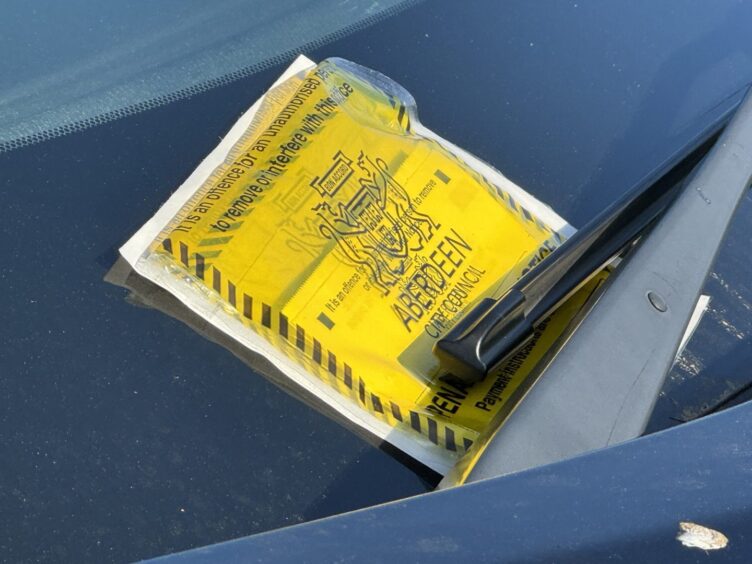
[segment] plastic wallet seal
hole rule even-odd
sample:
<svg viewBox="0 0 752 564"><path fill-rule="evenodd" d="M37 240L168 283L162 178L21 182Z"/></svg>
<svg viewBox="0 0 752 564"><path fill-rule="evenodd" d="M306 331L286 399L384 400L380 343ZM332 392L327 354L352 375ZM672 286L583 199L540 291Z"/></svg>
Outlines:
<svg viewBox="0 0 752 564"><path fill-rule="evenodd" d="M269 359L286 377L318 397L367 432L389 442L440 473L446 473L480 436L583 304L593 287L585 287L540 328L532 341L498 371L472 387L456 386L435 377L437 363L430 349L478 298L499 294L564 240L571 229L558 215L485 164L436 135L418 122L415 102L408 92L386 77L342 59L328 59L316 65L301 57L263 98L257 102L163 208L121 251L138 272L170 291L194 311L256 353Z"/></svg>

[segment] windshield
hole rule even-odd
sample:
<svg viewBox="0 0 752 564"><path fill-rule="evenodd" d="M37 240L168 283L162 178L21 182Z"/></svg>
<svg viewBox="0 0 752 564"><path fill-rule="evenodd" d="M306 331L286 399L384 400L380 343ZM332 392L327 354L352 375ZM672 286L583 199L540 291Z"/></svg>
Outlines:
<svg viewBox="0 0 752 564"><path fill-rule="evenodd" d="M118 249L142 226L301 51L317 62L336 55L377 70L404 86L416 98L422 124L490 164L579 228L700 131L752 78L752 48L746 28L752 6L731 1L609 4L601 2L514 3L485 0L460 6L454 1L412 2L362 0L185 2L12 1L5 4L0 34L0 136L3 263L0 278L0 547L8 561L130 561L192 548L426 492L440 477L345 427L263 378L193 319L166 314L104 279L118 260ZM749 245L752 199L743 199L704 291L710 298L708 309L667 379L649 430L659 430L751 396L752 272Z"/></svg>
<svg viewBox="0 0 752 564"><path fill-rule="evenodd" d="M73 0L64 3L48 0L40 2L12 2L0 23L0 49L15 54L0 61L0 151L100 123L180 99L253 74L298 53L326 43L374 23L413 3L402 0L322 0L285 0L271 1L220 0L215 2L168 0L147 9L141 2L115 2L105 8L90 0Z"/></svg>

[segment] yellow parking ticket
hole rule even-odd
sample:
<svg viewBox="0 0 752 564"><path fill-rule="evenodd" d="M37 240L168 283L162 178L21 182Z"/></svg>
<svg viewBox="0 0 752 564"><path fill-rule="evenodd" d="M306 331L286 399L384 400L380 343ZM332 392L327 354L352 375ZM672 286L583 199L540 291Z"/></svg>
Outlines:
<svg viewBox="0 0 752 564"><path fill-rule="evenodd" d="M562 242L562 222L551 222L554 213L499 181L500 175L424 128L418 121L413 98L396 83L379 74L342 59L327 59L287 78L267 93L248 123L222 148L221 160L198 182L193 182L188 197L152 239L139 260L142 271L205 316L274 361L285 372L356 422L442 473L469 448L582 305L590 291L586 287L536 333L535 339L510 362L476 386L460 387L438 379L432 346L479 298L499 295Z"/></svg>

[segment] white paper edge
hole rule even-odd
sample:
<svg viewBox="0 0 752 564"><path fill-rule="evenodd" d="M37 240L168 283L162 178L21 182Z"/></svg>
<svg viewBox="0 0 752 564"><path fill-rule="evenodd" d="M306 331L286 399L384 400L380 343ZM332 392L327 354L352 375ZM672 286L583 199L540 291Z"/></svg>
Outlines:
<svg viewBox="0 0 752 564"><path fill-rule="evenodd" d="M455 458L423 437L388 425L354 404L266 342L261 336L249 331L242 323L228 315L217 315L219 309L201 298L194 290L188 291L184 281L155 268L147 261L138 261L154 239L224 159L226 155L250 125L263 100L263 95L238 120L222 140L160 208L120 249L121 254L136 272L169 291L198 315L251 350L266 357L284 374L306 390L314 394L352 422L386 441L441 474L446 474L455 462ZM536 215L553 229L567 238L576 230L552 209L506 178L487 164L424 127L419 127L420 133L445 145ZM316 63L300 54L275 82L273 87L298 73L308 71Z"/></svg>
<svg viewBox="0 0 752 564"><path fill-rule="evenodd" d="M707 308L710 300L710 296L704 294L700 296L686 328L675 356L675 361L679 359L689 341L693 335Z"/></svg>

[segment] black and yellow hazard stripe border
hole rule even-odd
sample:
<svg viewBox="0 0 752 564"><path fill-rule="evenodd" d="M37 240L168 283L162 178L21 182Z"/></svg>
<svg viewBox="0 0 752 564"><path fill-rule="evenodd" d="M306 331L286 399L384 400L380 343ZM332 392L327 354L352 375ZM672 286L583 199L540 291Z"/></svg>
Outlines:
<svg viewBox="0 0 752 564"><path fill-rule="evenodd" d="M254 297L238 290L238 285L223 274L201 248L196 252L183 241L174 241L168 237L153 251L165 257L220 298L226 312L263 337L279 350L302 366L306 372L312 374L363 410L392 427L414 434L418 434L435 446L457 456L461 456L469 450L478 435L477 431L445 421L394 398L387 398L372 391L363 375L355 374L350 364L335 352L324 347L316 337L302 326L293 322L282 312Z"/></svg>

